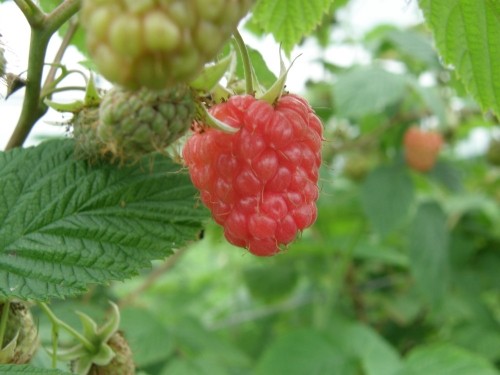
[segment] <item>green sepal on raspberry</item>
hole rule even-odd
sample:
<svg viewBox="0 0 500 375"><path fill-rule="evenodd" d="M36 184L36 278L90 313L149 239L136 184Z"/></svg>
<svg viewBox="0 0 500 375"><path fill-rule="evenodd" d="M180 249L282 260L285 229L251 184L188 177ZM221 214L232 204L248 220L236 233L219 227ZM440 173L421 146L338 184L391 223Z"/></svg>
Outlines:
<svg viewBox="0 0 500 375"><path fill-rule="evenodd" d="M118 331L108 339L107 344L113 351L115 355L109 364L100 366L95 364L92 365L87 375L135 375L135 365L133 361L133 355L129 345L122 332Z"/></svg>
<svg viewBox="0 0 500 375"><path fill-rule="evenodd" d="M131 91L116 87L106 93L101 104L99 112L99 122L97 130L97 135L104 145L103 153L109 153L115 158L122 161L136 161L146 154L157 151L161 152L184 134L190 127L196 113L195 96L191 89L186 85L178 85L171 88L157 91L144 88L136 91Z"/></svg>
<svg viewBox="0 0 500 375"><path fill-rule="evenodd" d="M6 330L3 339L3 343L0 350L0 364L26 364L30 362L39 346L38 331L35 323L29 309L24 303L18 302L11 302L9 305ZM4 310L4 304L0 304L0 313Z"/></svg>
<svg viewBox="0 0 500 375"><path fill-rule="evenodd" d="M237 130L231 134L200 124L184 146L183 155L193 183L200 191L201 200L211 211L214 220L224 228L224 235L229 242L237 246L246 248L255 255L266 256L277 254L295 239L298 233L313 224L317 215L316 203L319 193L318 182L321 160L322 124L305 99L297 95L285 94L272 105L263 100L259 100L250 95L234 95L226 102L213 106L209 111L212 116Z"/></svg>
<svg viewBox="0 0 500 375"><path fill-rule="evenodd" d="M156 89L161 89L176 83L188 82L196 77L206 63L212 60L228 40L240 21L250 9L254 0L188 0L178 1L138 0L134 1L120 0L103 1L99 0L84 0L82 4L81 22L86 32L87 47L100 73L111 82L130 88L146 87Z"/></svg>
<svg viewBox="0 0 500 375"><path fill-rule="evenodd" d="M58 350L57 355L58 358L65 361L71 361L72 372L78 375L131 375L135 374L135 366L132 357L132 353L129 346L122 333L118 330L120 322L120 313L117 305L111 302L111 313L104 324L100 326L86 314L77 311L82 324L83 330L82 335L78 337L78 343L66 349Z"/></svg>

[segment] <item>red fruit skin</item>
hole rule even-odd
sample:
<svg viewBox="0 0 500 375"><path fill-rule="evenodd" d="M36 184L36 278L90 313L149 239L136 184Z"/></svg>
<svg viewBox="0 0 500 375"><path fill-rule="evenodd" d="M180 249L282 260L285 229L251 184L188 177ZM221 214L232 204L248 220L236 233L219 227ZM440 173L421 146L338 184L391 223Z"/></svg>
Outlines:
<svg viewBox="0 0 500 375"><path fill-rule="evenodd" d="M438 133L429 131L424 131L412 126L406 132L404 136L405 158L408 165L413 169L420 172L426 172L430 170L434 167L438 155L441 149L443 142L442 136Z"/></svg>
<svg viewBox="0 0 500 375"><path fill-rule="evenodd" d="M239 130L233 134L228 134L202 124L188 140L183 148L183 158L189 170L193 184L199 189L202 202L211 210L214 220L224 228L224 235L229 242L237 246L246 248L256 256L270 256L278 253L296 238L297 233L313 224L317 216L316 202L319 194L318 184L323 126L305 99L293 94L285 94L273 105L249 95L233 96L226 102L213 106L209 111L214 117Z"/></svg>

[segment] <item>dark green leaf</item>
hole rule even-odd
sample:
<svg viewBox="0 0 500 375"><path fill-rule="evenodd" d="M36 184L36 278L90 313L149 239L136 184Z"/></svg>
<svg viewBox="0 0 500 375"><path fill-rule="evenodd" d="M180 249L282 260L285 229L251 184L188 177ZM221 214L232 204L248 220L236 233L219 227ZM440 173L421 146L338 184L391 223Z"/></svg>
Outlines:
<svg viewBox="0 0 500 375"><path fill-rule="evenodd" d="M149 266L151 260L164 258L174 249L195 238L207 213L197 204L195 191L187 175L180 172L181 167L165 157L158 156L153 160L148 159L132 167L120 168L109 165L90 166L86 161L75 161L73 140L58 140L46 142L35 148L21 149L0 153L0 179L2 186L0 192L0 295L36 300L67 296L83 292L89 283L103 283L128 277Z"/></svg>
<svg viewBox="0 0 500 375"><path fill-rule="evenodd" d="M446 223L447 219L439 204L428 202L420 205L412 224L409 239L410 267L416 282L418 290L429 301L435 304L439 303L444 296L448 286L449 280L449 256L448 252L449 234Z"/></svg>
<svg viewBox="0 0 500 375"><path fill-rule="evenodd" d="M386 235L398 226L398 224L405 220L414 197L414 188L412 180L405 169L397 166L391 166L387 167L380 167L371 172L366 179L362 187L361 199L364 210L374 228L382 235Z"/></svg>

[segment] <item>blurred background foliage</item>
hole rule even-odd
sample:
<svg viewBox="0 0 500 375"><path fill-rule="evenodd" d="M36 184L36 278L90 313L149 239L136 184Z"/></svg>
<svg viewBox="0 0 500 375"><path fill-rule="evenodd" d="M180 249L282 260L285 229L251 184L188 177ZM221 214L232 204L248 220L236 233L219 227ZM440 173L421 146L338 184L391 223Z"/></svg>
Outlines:
<svg viewBox="0 0 500 375"><path fill-rule="evenodd" d="M322 59L323 79L307 82L305 94L325 124L325 136L318 221L289 250L273 258L257 258L226 243L218 226L208 222L203 238L131 281L95 288L80 298L51 304L57 315L78 327L76 309L101 319L111 300L118 302L122 310L122 328L131 345L141 374L160 375L193 374L270 374L412 375L427 374L479 375L500 374L500 182L498 118L484 113L467 95L452 71L442 66L428 31L422 24L404 30L391 25L377 26L359 39L331 40L337 26L336 13L348 1L339 1L313 36L322 49L335 43L363 49L369 56L368 64L344 67ZM412 124L441 132L446 142L434 170L424 174L410 170L405 163L401 137ZM39 314L40 335L46 346L50 346L50 323ZM258 76L269 77L269 72L257 50L252 52ZM34 364L50 364L48 355L40 350ZM472 147L478 136L489 144L489 149ZM248 29L259 35L259 27L249 22Z"/></svg>

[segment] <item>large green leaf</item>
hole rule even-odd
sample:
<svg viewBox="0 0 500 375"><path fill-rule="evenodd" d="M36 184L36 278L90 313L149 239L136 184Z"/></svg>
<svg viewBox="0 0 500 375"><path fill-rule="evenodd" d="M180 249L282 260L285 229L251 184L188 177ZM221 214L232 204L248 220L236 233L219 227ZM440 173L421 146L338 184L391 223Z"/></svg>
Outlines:
<svg viewBox="0 0 500 375"><path fill-rule="evenodd" d="M46 142L35 148L18 149L0 154L0 295L36 300L72 295L84 291L87 283L103 283L128 277L149 266L151 260L163 258L176 248L195 238L201 227L201 222L206 216L206 211L196 204L195 191L186 174L180 172L180 167L165 157L158 156L155 160L147 160L132 167L120 168L108 165L92 166L73 157L73 140L58 140Z"/></svg>
<svg viewBox="0 0 500 375"><path fill-rule="evenodd" d="M492 375L499 375L499 372L485 359L464 349L447 344L436 344L431 346L418 347L410 352L404 367L397 375Z"/></svg>
<svg viewBox="0 0 500 375"><path fill-rule="evenodd" d="M357 118L372 114L378 113L404 99L407 86L407 76L395 74L377 67L365 67L355 69L347 72L339 76L338 80L334 86L334 94L336 110L339 116Z"/></svg>
<svg viewBox="0 0 500 375"><path fill-rule="evenodd" d="M439 303L442 299L447 289L449 281L449 257L448 252L449 234L447 226L447 218L439 205L433 202L428 202L419 206L417 213L412 224L409 239L410 269L414 276L418 289L423 296L433 303Z"/></svg>
<svg viewBox="0 0 500 375"><path fill-rule="evenodd" d="M362 369L362 373L366 375L393 375L401 368L402 362L400 357L396 350L375 331L368 326L361 324L347 321L343 319L333 320L334 322L331 327L329 337L330 341L338 345L348 356L352 356L359 360Z"/></svg>
<svg viewBox="0 0 500 375"><path fill-rule="evenodd" d="M481 105L484 110L492 109L496 114L500 116L500 63L500 12L500 2L493 0L420 0L419 2L428 24L433 32L436 44L446 63L451 64L468 90Z"/></svg>
<svg viewBox="0 0 500 375"><path fill-rule="evenodd" d="M121 311L121 328L125 331L127 340L131 347L134 359L134 363L139 367L146 367L165 360L171 355L174 349L173 340L165 327L149 310L136 308L127 308Z"/></svg>
<svg viewBox="0 0 500 375"><path fill-rule="evenodd" d="M321 24L324 14L329 11L334 0L259 0L253 10L253 20L267 33L272 33L275 39L280 42L284 50L289 53L295 45L299 43L303 37L308 35L313 32L315 28Z"/></svg>
<svg viewBox="0 0 500 375"><path fill-rule="evenodd" d="M384 166L376 169L369 174L362 187L361 196L362 205L367 216L373 226L379 233L383 235L387 234L397 227L405 218L408 212L414 197L414 188L412 180L404 168L397 166Z"/></svg>
<svg viewBox="0 0 500 375"><path fill-rule="evenodd" d="M307 329L292 331L282 335L269 345L257 365L255 375L273 375L277 374L298 375L308 374L312 375L333 374L338 374L349 375L358 373L353 367L352 358L348 358L345 354L341 352L337 346L331 343L319 333L313 330Z"/></svg>

